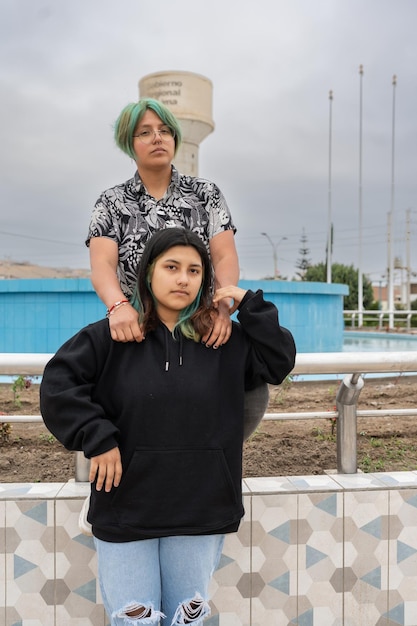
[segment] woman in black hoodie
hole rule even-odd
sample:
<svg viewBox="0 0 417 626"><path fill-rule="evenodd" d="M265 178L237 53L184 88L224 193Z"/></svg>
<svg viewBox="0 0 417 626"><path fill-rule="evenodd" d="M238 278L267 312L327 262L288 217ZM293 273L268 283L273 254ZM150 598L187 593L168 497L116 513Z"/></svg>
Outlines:
<svg viewBox="0 0 417 626"><path fill-rule="evenodd" d="M157 232L147 244L139 268L137 287L133 302L138 311L145 338L142 343L113 342L105 319L83 329L60 348L46 367L41 386L41 411L47 427L69 450L82 450L90 460L91 501L88 515L97 548L99 578L104 604L114 626L142 623L157 625L165 617L167 625L188 624L200 625L210 612L207 598L209 582L221 553L225 533L236 532L244 512L241 495L244 391L265 382L279 385L294 367L295 347L291 333L279 325L277 307L263 299L262 291L254 293L235 286L221 288L211 295L211 265L205 246L195 233L179 228L170 228ZM217 350L207 349L200 340L212 323L219 301L232 298L239 322L233 322L232 338Z"/></svg>

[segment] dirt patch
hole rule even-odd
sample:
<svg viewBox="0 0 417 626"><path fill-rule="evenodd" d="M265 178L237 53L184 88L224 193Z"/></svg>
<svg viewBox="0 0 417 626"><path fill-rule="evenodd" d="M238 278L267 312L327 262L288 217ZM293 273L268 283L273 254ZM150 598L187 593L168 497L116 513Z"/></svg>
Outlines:
<svg viewBox="0 0 417 626"><path fill-rule="evenodd" d="M0 412L6 415L0 418L4 424L0 431L0 482L62 482L74 477L74 454L65 450L42 424L12 424L8 433L7 414L30 415L39 415L38 385L33 384L27 389L20 389L18 399L14 395L11 385L0 385ZM335 423L330 419L263 421L256 432L244 446L244 476L263 476L321 474L325 471L336 468L336 452ZM417 418L410 416L396 417L358 418L358 465L364 472L379 471L417 470ZM269 412L299 412L332 411L335 407L335 397L340 382L297 382L292 381L280 387L271 386ZM367 380L359 397L358 409L416 408L417 378L405 377Z"/></svg>

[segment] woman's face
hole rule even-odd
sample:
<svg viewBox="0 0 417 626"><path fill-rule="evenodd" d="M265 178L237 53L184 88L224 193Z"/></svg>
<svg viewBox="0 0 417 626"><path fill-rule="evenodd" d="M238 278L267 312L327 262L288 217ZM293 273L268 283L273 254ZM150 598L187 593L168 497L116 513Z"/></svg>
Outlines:
<svg viewBox="0 0 417 626"><path fill-rule="evenodd" d="M170 166L175 153L175 142L174 137L166 133L167 127L154 111L147 109L136 128L133 139L133 146L138 167L148 168L152 168L164 166ZM140 136L145 137L145 141L150 141L150 143L144 143ZM156 131L163 131L162 135Z"/></svg>
<svg viewBox="0 0 417 626"><path fill-rule="evenodd" d="M180 311L194 302L203 281L203 265L199 254L193 246L173 246L157 258L151 278L151 287L155 299L158 316L168 327L170 323L175 326Z"/></svg>

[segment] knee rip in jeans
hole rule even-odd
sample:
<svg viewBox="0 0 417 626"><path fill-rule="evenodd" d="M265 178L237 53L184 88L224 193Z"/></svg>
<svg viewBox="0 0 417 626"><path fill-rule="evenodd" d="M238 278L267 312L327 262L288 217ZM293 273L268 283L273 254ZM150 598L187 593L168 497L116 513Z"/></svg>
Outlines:
<svg viewBox="0 0 417 626"><path fill-rule="evenodd" d="M115 616L119 618L124 618L126 624L147 624L156 626L161 618L165 617L163 613L154 610L153 606L148 606L138 603L132 602L120 611L115 612Z"/></svg>
<svg viewBox="0 0 417 626"><path fill-rule="evenodd" d="M181 604L178 608L173 619L172 626L180 626L188 624L193 624L196 626L202 622L210 613L210 608L208 603L197 592L194 598Z"/></svg>

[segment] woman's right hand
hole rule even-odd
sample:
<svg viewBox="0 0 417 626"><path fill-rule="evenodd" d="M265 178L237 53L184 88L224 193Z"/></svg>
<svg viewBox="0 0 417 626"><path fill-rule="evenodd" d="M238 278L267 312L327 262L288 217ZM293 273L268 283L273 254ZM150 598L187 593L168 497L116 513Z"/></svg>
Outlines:
<svg viewBox="0 0 417 626"><path fill-rule="evenodd" d="M96 479L96 490L100 491L104 485L106 492L110 492L113 486L117 487L119 486L122 474L122 467L120 451L118 447L116 447L102 454L90 458L90 467L89 480L92 484Z"/></svg>
<svg viewBox="0 0 417 626"><path fill-rule="evenodd" d="M142 330L139 324L138 312L128 303L125 303L114 310L109 316L109 324L112 340L120 342L131 342L135 341L139 342L143 341L144 337Z"/></svg>
<svg viewBox="0 0 417 626"><path fill-rule="evenodd" d="M123 305L115 307L109 317L109 326L112 339L119 342L130 342L134 341L141 342L144 338L138 319L138 312L129 304L124 302L126 297L121 289L117 273L119 254L117 243L105 237L93 237L90 241L91 280L96 293L105 305L110 308L123 300Z"/></svg>

